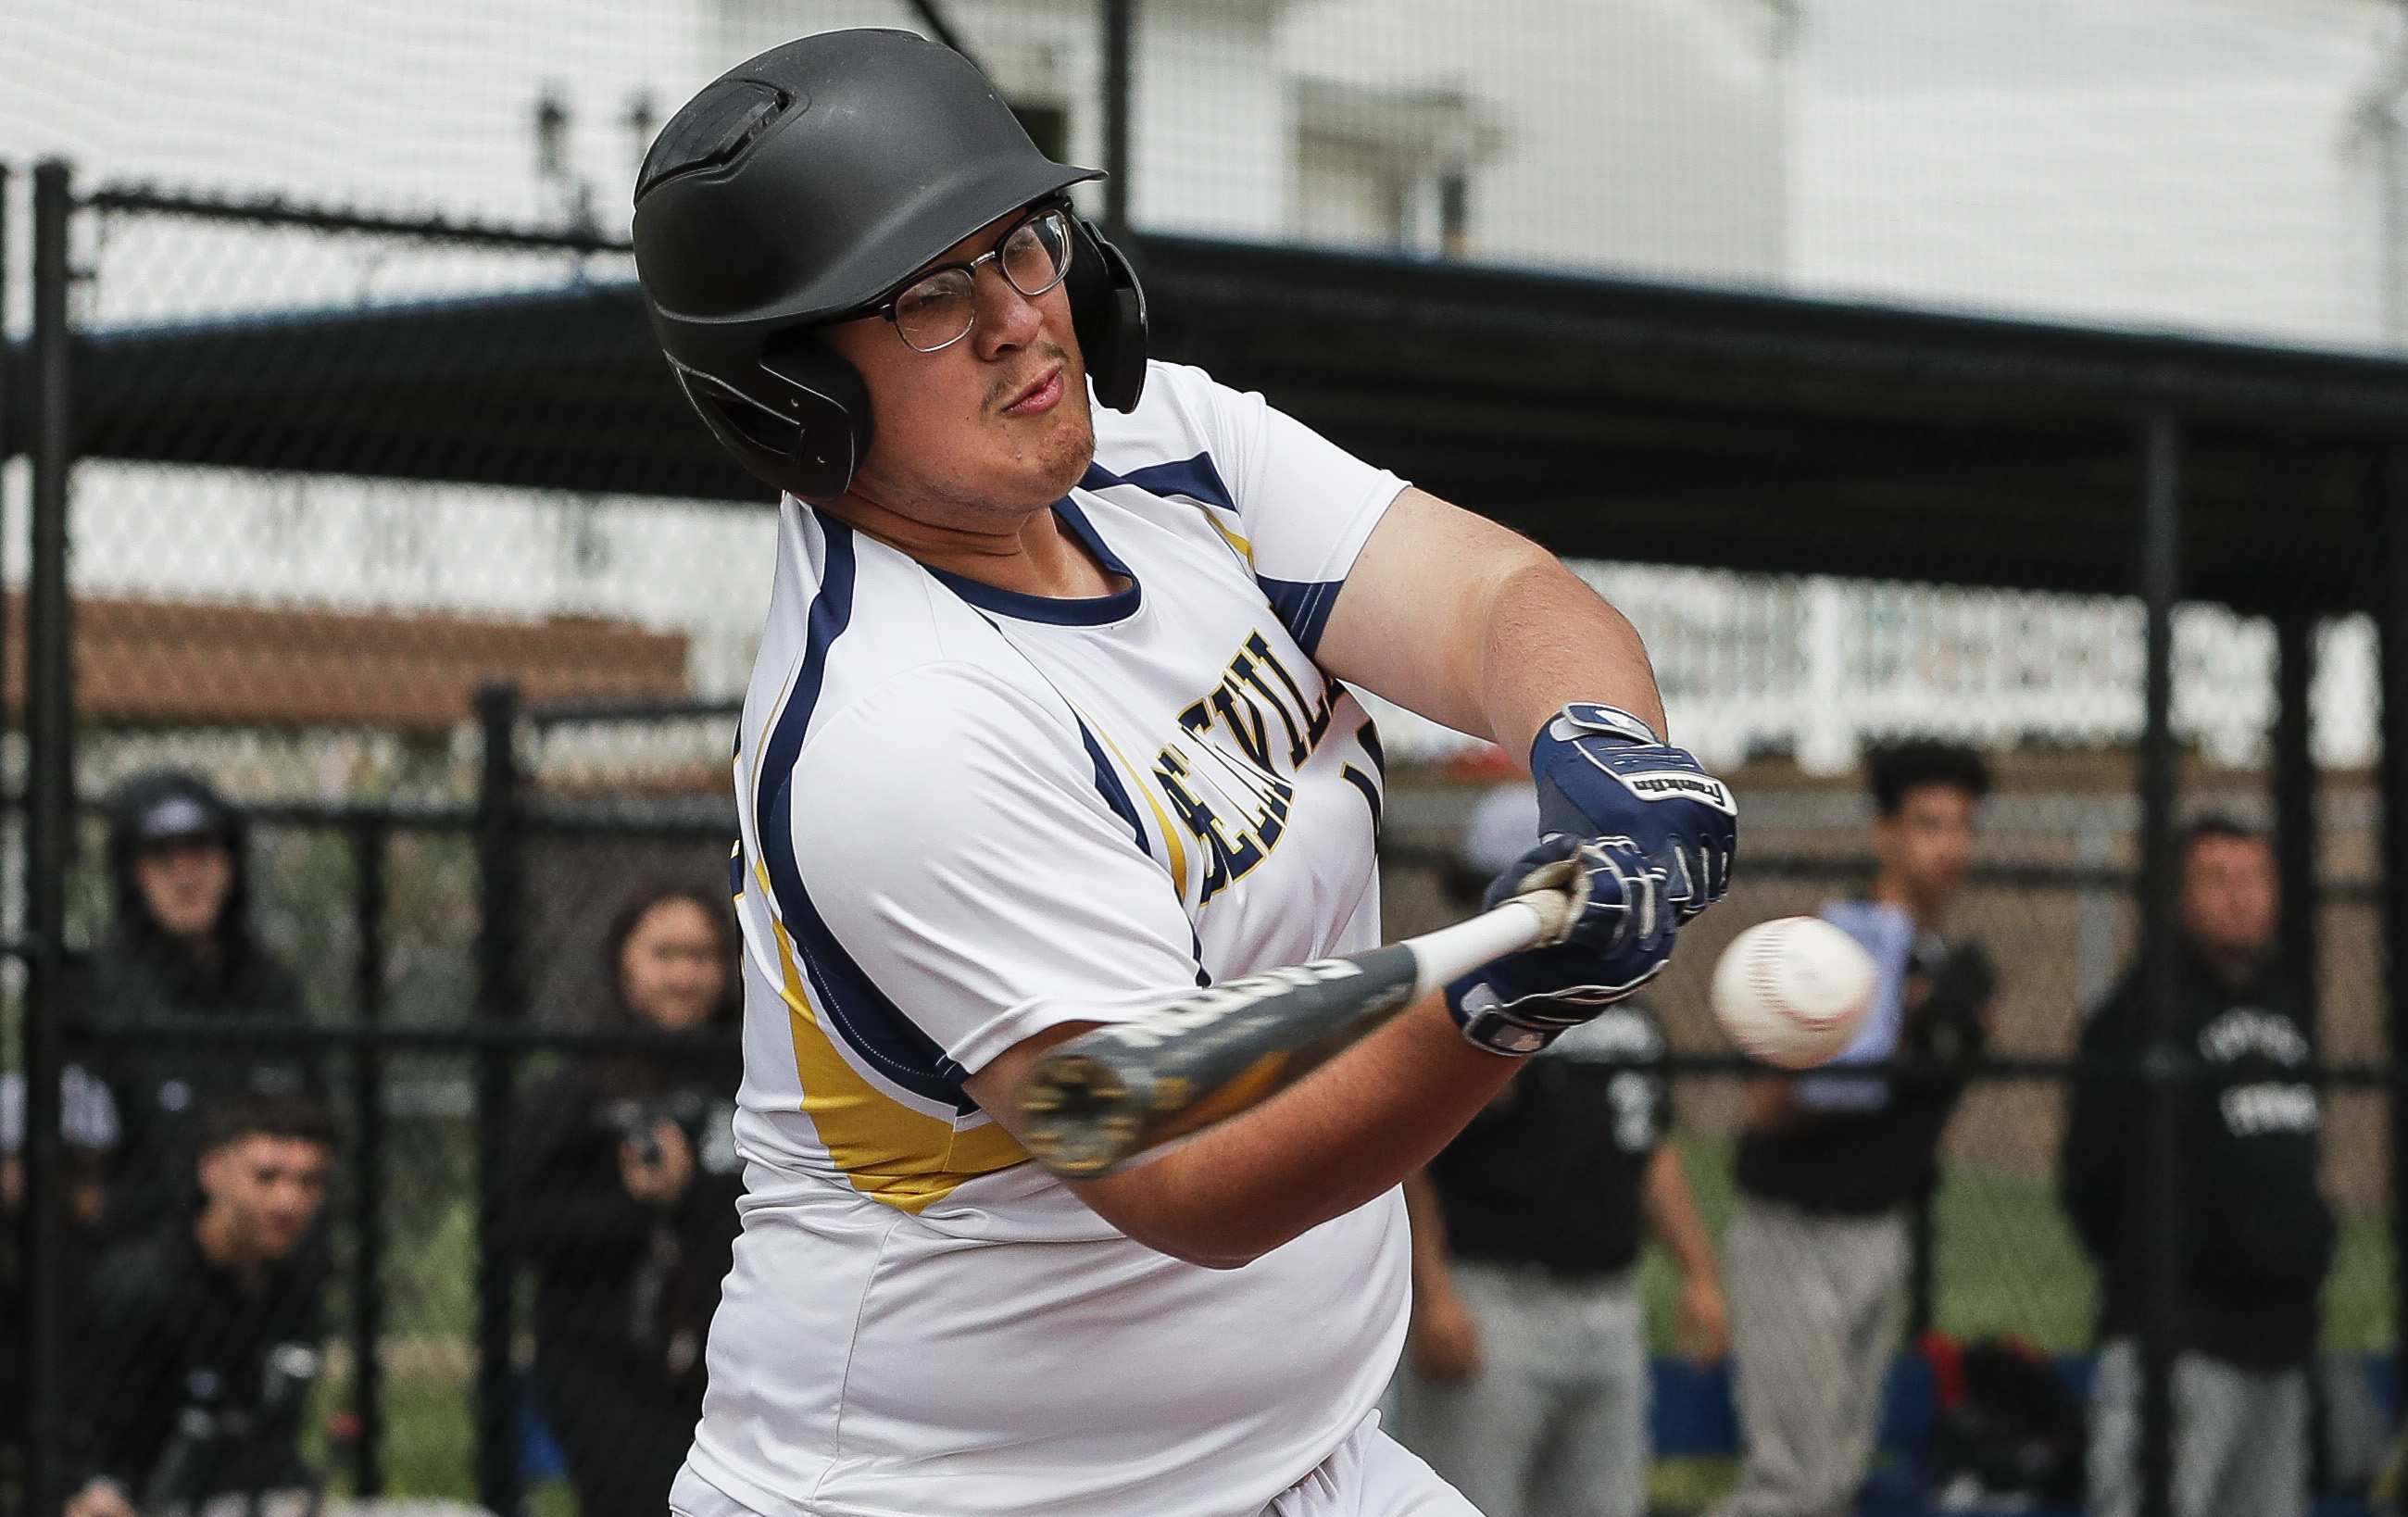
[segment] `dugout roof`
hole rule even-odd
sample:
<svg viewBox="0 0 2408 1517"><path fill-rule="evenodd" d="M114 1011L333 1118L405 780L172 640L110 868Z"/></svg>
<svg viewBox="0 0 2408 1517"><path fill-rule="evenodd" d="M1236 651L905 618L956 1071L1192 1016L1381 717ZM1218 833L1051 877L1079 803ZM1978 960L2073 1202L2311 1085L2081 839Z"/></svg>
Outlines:
<svg viewBox="0 0 2408 1517"><path fill-rule="evenodd" d="M2383 449L2408 441L2408 362L1287 248L1149 236L1141 245L1159 354L1254 389L1359 453L1575 556L2089 593L2132 588L2140 493L2138 420L2167 406L2186 420L2186 594L2260 611L2300 607L2329 613L2372 604L2372 506ZM724 459L673 389L630 284L83 334L76 355L78 443L86 456L568 490L760 501L764 494Z"/></svg>

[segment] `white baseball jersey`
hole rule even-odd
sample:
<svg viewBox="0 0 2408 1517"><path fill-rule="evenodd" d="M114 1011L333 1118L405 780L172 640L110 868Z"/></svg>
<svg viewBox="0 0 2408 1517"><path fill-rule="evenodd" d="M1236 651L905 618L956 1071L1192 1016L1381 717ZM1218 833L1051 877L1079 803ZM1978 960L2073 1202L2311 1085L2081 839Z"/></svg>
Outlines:
<svg viewBox="0 0 2408 1517"><path fill-rule="evenodd" d="M1126 589L1091 600L1035 598L935 571L789 497L768 624L745 710L735 766L743 823L735 879L746 961L746 1070L736 1128L748 1166L743 1231L710 1342L710 1388L692 1470L757 1513L934 1516L1250 1517L1340 1448L1377 1400L1402 1343L1409 1241L1395 1193L1231 1272L1187 1266L1128 1240L1082 1206L965 1096L961 1081L1005 1049L1055 1023L1135 1018L1203 982L1377 945L1378 742L1364 710L1311 657L1348 568L1402 483L1198 371L1155 364L1135 414L1096 410L1097 461L1055 513Z"/></svg>

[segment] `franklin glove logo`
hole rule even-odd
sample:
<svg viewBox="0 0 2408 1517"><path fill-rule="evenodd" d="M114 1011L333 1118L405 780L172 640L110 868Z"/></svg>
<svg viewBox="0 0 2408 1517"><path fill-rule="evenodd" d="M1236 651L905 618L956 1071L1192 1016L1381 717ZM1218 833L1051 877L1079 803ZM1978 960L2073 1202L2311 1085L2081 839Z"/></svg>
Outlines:
<svg viewBox="0 0 2408 1517"><path fill-rule="evenodd" d="M1655 800L1682 796L1698 799L1727 814L1736 815L1736 805L1727 786L1720 780L1708 776L1679 771L1656 771L1633 775L1615 774L1634 794L1644 799Z"/></svg>

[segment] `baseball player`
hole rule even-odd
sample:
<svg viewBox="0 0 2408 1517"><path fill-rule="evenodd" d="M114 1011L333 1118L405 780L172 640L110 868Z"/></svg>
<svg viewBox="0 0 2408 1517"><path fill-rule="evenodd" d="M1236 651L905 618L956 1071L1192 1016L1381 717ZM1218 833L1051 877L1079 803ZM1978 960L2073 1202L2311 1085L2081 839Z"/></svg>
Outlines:
<svg viewBox="0 0 2408 1517"><path fill-rule="evenodd" d="M734 760L742 821L732 871L744 947L746 1067L735 1128L747 1166L744 1226L708 1350L710 1394L670 1506L689 1517L1460 1514L1472 1509L1378 1429L1375 1407L1405 1333L1410 1242L1398 1188L1544 1045L1656 973L1680 923L1725 888L1735 834L1728 792L1660 737L1661 710L1643 651L1628 624L1545 553L1363 463L1205 373L1146 361L1143 298L1125 260L1071 211L1064 192L1095 174L1044 159L968 62L909 33L849 30L779 47L709 85L665 127L638 177L634 239L653 326L681 384L724 447L784 495L773 600ZM1570 858L1591 889L1571 943L1508 957L1427 998L1276 1096L1141 1164L1074 1186L1030 1162L1015 1136L1021 1079L1052 1045L1231 976L1374 946L1381 753L1344 679L1533 756L1549 835L1499 885Z"/></svg>

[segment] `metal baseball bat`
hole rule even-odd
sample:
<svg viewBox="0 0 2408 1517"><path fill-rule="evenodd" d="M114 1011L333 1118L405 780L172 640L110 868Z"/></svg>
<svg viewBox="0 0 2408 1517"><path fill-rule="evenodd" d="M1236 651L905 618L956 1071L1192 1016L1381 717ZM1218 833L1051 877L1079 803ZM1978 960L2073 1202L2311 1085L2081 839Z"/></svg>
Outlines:
<svg viewBox="0 0 2408 1517"><path fill-rule="evenodd" d="M1026 1145L1032 1155L1065 1179L1091 1179L1109 1173L1142 1151L1206 1127L1256 1105L1367 1035L1428 992L1504 954L1561 940L1584 905L1584 880L1566 864L1532 875L1532 888L1469 921L1363 953L1252 974L1203 989L1145 1017L1093 1030L1060 1044L1034 1065L1021 1091Z"/></svg>

